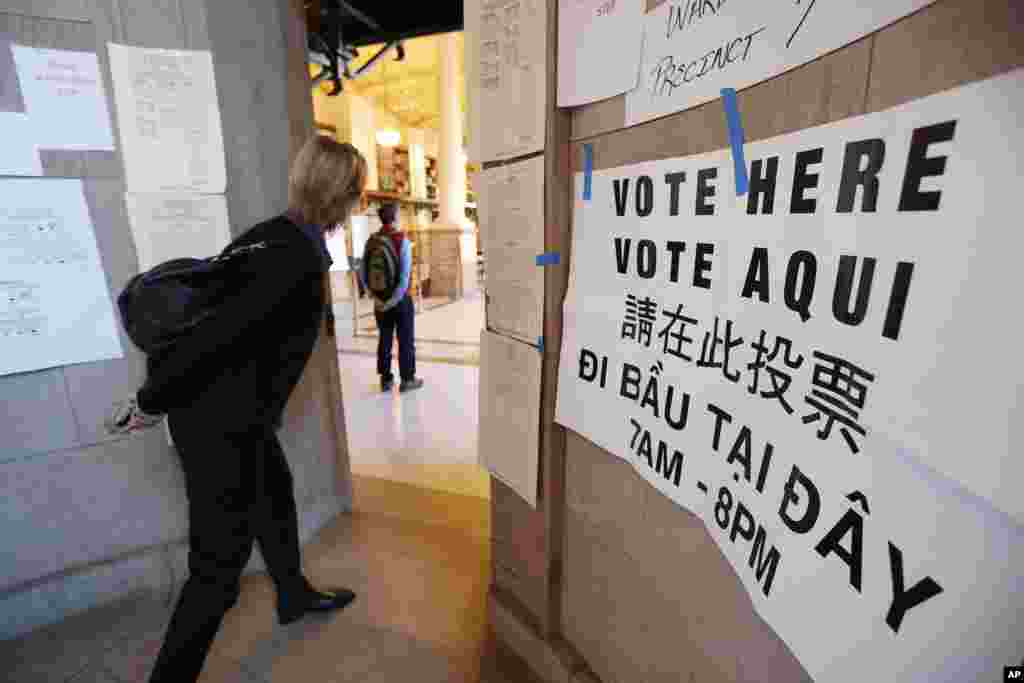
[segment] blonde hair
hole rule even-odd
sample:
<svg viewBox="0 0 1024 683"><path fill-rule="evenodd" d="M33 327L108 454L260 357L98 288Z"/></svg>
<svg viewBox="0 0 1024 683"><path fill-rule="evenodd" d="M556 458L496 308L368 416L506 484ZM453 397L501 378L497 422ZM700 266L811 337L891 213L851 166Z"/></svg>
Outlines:
<svg viewBox="0 0 1024 683"><path fill-rule="evenodd" d="M326 232L333 232L339 224L345 222L362 197L367 177L367 163L362 154L351 144L338 142L325 136L317 134L308 139L298 153L292 165L289 180L289 208L300 213L303 219L310 223L323 226Z"/></svg>

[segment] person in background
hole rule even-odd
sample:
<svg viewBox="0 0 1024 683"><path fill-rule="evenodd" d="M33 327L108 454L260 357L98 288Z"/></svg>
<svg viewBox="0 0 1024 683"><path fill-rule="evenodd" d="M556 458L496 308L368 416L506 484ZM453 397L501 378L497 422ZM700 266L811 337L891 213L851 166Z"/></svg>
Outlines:
<svg viewBox="0 0 1024 683"><path fill-rule="evenodd" d="M392 348L394 337L397 332L399 347L400 393L422 388L423 380L416 377L416 365L414 335L415 307L409 291L412 266L412 243L396 226L398 207L393 203L385 203L377 212L383 226L378 233L391 239L399 258L400 275L397 286L389 299L383 301L375 297L375 316L379 332L378 353L378 372L381 377L381 387L384 392L391 391L393 385L392 362ZM364 257L359 275L363 287L369 290L367 283L369 259Z"/></svg>
<svg viewBox="0 0 1024 683"><path fill-rule="evenodd" d="M298 521L291 471L275 432L280 427L283 410L307 363L323 324L327 303L323 281L331 262L324 235L343 223L362 200L367 174L367 163L355 147L315 135L300 150L290 171L288 212L256 225L237 238L224 251L259 242L275 242L277 246L257 250L240 265L230 298L222 306L222 314L205 321L163 354L147 358L147 379L128 408L109 420L114 431L124 433L154 426L164 414L185 473L189 527L189 577L179 596L149 683L190 683L197 680L224 615L239 600L241 576L256 541L277 591L277 619L283 624L296 621L308 612L342 609L356 598L348 589L320 592L305 578L301 564Z"/></svg>

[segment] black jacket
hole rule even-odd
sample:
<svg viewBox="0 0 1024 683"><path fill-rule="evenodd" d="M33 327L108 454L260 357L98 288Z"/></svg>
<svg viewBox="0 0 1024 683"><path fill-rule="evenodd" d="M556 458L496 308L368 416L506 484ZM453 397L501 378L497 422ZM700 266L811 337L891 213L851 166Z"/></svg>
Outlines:
<svg viewBox="0 0 1024 683"><path fill-rule="evenodd" d="M225 250L262 241L278 241L281 245L251 252L241 259L231 278L233 287L218 316L207 321L163 355L147 358L147 379L137 396L141 410L151 413L176 413L195 416L214 427L239 428L259 424L279 426L283 410L311 355L322 323L327 302L322 278L329 265L324 259L323 247L284 215L256 225L234 240Z"/></svg>

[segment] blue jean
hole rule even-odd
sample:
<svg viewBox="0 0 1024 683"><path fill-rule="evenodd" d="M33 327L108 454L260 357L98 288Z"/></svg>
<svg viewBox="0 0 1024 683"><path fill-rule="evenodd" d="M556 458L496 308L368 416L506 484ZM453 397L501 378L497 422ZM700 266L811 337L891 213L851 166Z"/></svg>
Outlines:
<svg viewBox="0 0 1024 683"><path fill-rule="evenodd" d="M378 356L378 371L383 381L394 381L391 369L392 359L392 346L396 331L398 337L400 378L404 381L413 380L416 375L416 366L414 336L415 307L411 296L407 295L391 310L375 312L379 333Z"/></svg>

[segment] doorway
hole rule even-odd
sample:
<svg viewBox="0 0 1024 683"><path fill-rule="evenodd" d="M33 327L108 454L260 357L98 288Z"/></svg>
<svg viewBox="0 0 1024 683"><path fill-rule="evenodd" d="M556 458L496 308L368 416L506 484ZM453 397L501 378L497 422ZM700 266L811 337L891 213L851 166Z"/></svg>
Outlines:
<svg viewBox="0 0 1024 683"><path fill-rule="evenodd" d="M327 88L313 88L314 120L320 132L357 146L369 163L366 210L355 215L328 243L335 264L330 275L334 327L356 511L414 517L447 524L453 523L450 499L443 507L431 502L433 493L454 496L466 503L455 517L475 532L489 531L490 475L477 464L480 336L485 326L484 275L472 174L463 152L454 159L440 148L439 64L441 35L404 40L404 60L384 59L356 81L346 81L344 93L329 97ZM372 298L362 292L356 274L367 238L381 226L376 210L385 203L399 205L398 226L413 244L413 262L409 292L414 301L417 372L426 385L415 392L382 391L377 370L378 335ZM465 170L464 222L459 225L438 224L446 190L441 186L445 163L459 163ZM367 60L385 46L372 44L363 51ZM461 34L457 41L461 74ZM464 100L460 78L458 100Z"/></svg>

